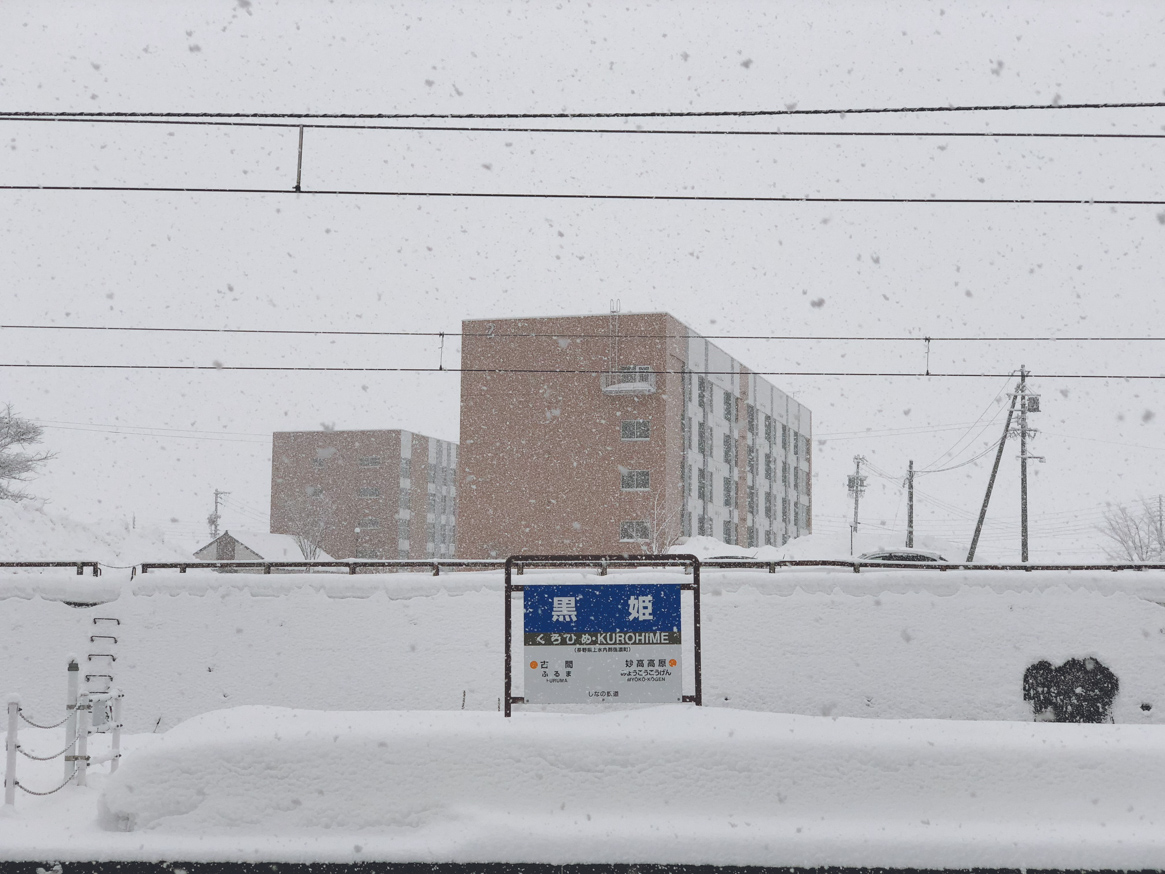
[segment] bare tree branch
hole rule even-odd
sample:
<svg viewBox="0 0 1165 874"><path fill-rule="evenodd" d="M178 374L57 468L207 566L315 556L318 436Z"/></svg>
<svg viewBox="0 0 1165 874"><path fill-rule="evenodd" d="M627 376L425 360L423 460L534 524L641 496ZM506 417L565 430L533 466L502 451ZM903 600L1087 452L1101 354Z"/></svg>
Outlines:
<svg viewBox="0 0 1165 874"><path fill-rule="evenodd" d="M284 510L282 528L290 534L306 560L316 560L321 550L321 544L336 527L338 516L333 502L325 494L305 495L290 502Z"/></svg>
<svg viewBox="0 0 1165 874"><path fill-rule="evenodd" d="M41 442L43 431L41 426L15 415L10 404L6 405L0 415L0 499L17 502L31 498L30 494L11 485L16 482L26 482L34 476L39 466L56 457L56 453L23 451L28 447Z"/></svg>
<svg viewBox="0 0 1165 874"><path fill-rule="evenodd" d="M1096 529L1111 541L1111 546L1105 549L1106 555L1115 561L1144 562L1160 559L1165 552L1165 546L1162 542L1160 521L1156 509L1146 500L1142 499L1140 507L1130 508L1120 503L1104 513L1104 522Z"/></svg>

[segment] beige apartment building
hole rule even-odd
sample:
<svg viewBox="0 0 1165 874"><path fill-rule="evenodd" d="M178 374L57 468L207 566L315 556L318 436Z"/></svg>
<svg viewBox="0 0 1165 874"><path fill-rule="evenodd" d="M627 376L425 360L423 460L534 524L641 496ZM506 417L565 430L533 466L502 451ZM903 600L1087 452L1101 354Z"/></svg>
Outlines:
<svg viewBox="0 0 1165 874"><path fill-rule="evenodd" d="M458 445L404 430L306 431L273 433L271 496L271 533L306 536L334 558L422 559L454 557L456 536Z"/></svg>
<svg viewBox="0 0 1165 874"><path fill-rule="evenodd" d="M617 553L661 551L685 535L704 534L747 547L781 543L812 530L810 411L667 313L463 321L458 556L465 558L503 557L520 553Z"/></svg>

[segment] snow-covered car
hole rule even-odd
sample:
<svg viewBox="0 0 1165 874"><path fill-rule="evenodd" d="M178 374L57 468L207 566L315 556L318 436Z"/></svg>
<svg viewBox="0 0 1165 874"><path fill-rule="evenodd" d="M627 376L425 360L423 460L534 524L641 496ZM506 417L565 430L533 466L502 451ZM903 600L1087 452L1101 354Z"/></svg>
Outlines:
<svg viewBox="0 0 1165 874"><path fill-rule="evenodd" d="M908 563L949 563L947 559L938 553L906 548L876 551L863 554L858 557L858 561L869 562Z"/></svg>

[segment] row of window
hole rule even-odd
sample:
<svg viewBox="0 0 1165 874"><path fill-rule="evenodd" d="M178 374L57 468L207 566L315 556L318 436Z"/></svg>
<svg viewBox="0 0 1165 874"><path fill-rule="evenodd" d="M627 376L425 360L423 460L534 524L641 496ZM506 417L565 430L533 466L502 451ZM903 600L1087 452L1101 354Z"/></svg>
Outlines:
<svg viewBox="0 0 1165 874"><path fill-rule="evenodd" d="M706 426L702 423L696 423L696 452L701 455L711 455L709 444L713 430L711 426ZM722 437L723 462L733 466L737 464L738 441L731 433L724 433ZM758 473L759 447L749 444L746 448L747 465L754 475ZM794 432L795 446L805 449L804 454L799 449L794 454L798 456L802 454L808 457L809 439ZM764 456L765 462L766 477L770 478L775 456L767 451Z"/></svg>
<svg viewBox="0 0 1165 874"><path fill-rule="evenodd" d="M696 496L699 501L713 501L713 474L711 470L697 468L695 472L696 478ZM737 481L734 477L726 476L723 480L723 498L724 506L734 506L736 502L737 488ZM810 479L807 473L799 468L794 468L794 488L797 493L808 496L810 492ZM789 482L789 466L785 463L782 468L782 485L788 486ZM749 487L749 498L750 508L755 506L755 495L757 491L755 487ZM772 493L766 493L770 498ZM755 513L755 508L750 511Z"/></svg>
<svg viewBox="0 0 1165 874"><path fill-rule="evenodd" d="M758 529L753 526L745 526L742 533L741 526L729 520L723 521L719 532L714 531L712 519L701 515L698 519L698 534L708 536L718 536L724 543L754 548L758 546ZM795 523L797 528L809 528L809 515L805 507L802 512L797 514L799 520ZM770 529L764 529L763 536L765 545L774 545L775 533ZM738 537L743 533L743 542L739 542Z"/></svg>

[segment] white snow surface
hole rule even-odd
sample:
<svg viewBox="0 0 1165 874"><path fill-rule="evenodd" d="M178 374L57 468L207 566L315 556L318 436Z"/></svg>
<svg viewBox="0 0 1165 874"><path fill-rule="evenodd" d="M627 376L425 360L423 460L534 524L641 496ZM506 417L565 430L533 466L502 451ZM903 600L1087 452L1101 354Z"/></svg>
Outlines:
<svg viewBox="0 0 1165 874"><path fill-rule="evenodd" d="M590 715L409 712L320 712L267 707L240 707L195 717L128 757L118 773L85 792L98 808L75 824L53 858L263 859L272 861L653 862L818 866L1150 868L1165 866L1165 792L1165 743L1156 727L833 719L672 705ZM38 828L5 840L0 852L16 856L32 848Z"/></svg>
<svg viewBox="0 0 1165 874"><path fill-rule="evenodd" d="M188 560L193 556L190 549L167 540L161 529L138 528L120 518L102 523L87 524L67 516L51 512L39 501L22 502L0 501L0 559L14 561L84 560L101 562L112 565L127 566L143 561L173 561Z"/></svg>
<svg viewBox="0 0 1165 874"><path fill-rule="evenodd" d="M87 658L94 617L118 618L115 682L125 692L126 756L113 780L98 766L88 788L71 787L47 799L18 796L15 814L0 819L0 858L364 859L578 861L677 861L764 864L965 865L1153 867L1165 866L1165 839L1158 837L1165 747L1165 574L1157 572L830 571L707 570L702 577L704 709L683 706L563 713L518 710L508 723L498 712L503 683L502 573L291 575L109 572L97 579L67 573L0 575L0 672L34 721L55 722L62 710L67 657ZM1020 690L1023 671L1033 661L1099 657L1121 681L1111 726L1034 725ZM610 575L527 570L525 585L571 580L595 583L682 577L681 571L613 571ZM61 761L42 764L20 760L17 775L33 789L49 788L61 780ZM21 742L40 755L58 751L62 732L21 732ZM691 657L685 663L685 691L692 691Z"/></svg>

